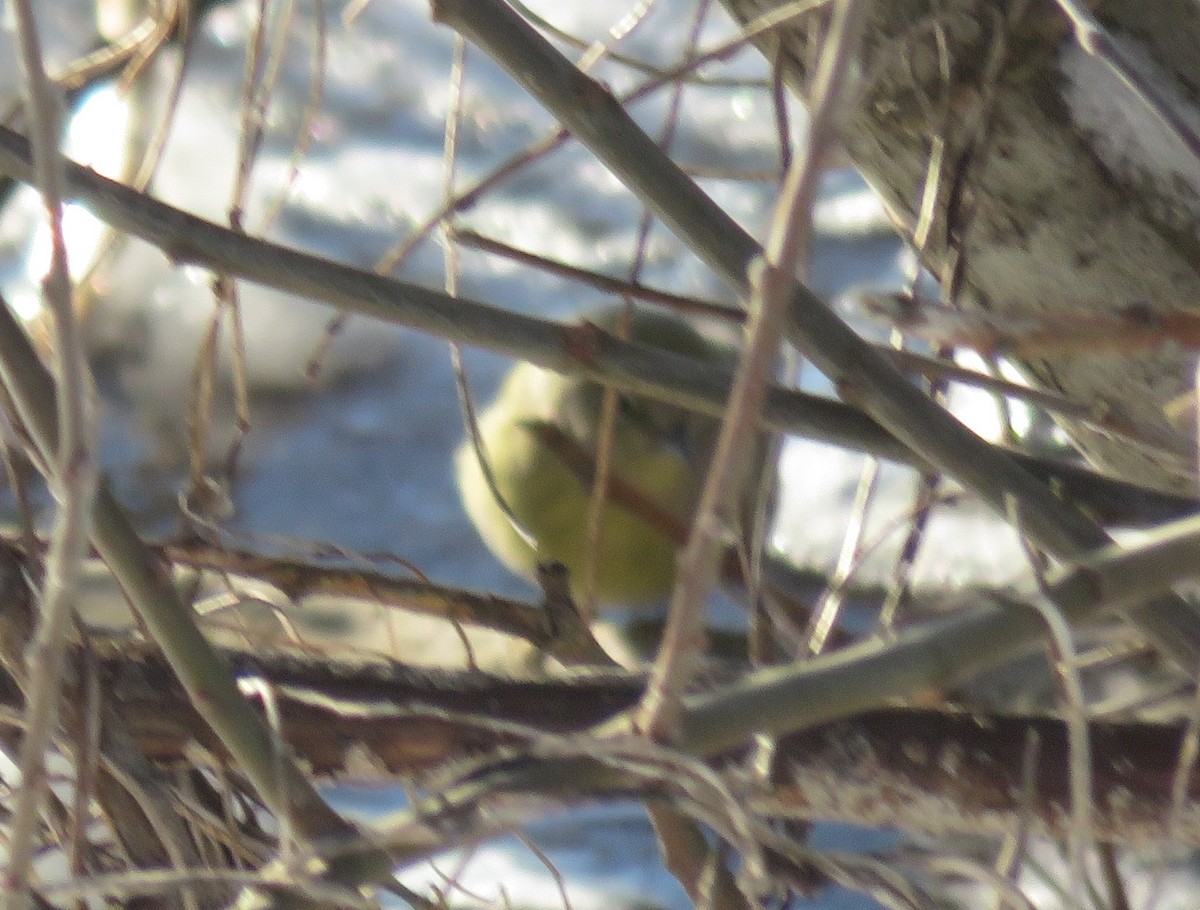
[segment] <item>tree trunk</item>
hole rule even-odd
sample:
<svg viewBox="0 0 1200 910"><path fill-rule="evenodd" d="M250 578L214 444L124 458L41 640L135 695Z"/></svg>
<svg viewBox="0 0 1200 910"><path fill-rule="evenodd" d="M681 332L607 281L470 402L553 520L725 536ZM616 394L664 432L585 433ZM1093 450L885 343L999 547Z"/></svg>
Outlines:
<svg viewBox="0 0 1200 910"><path fill-rule="evenodd" d="M863 44L861 92L843 126L843 141L851 157L896 215L902 230L915 241L923 197L936 190L932 224L920 254L951 302L987 315L985 336L999 348L1020 350L1020 362L1032 382L1090 406L1096 421L1068 423L1068 430L1091 459L1124 478L1182 493L1195 491L1194 408L1186 398L1193 386L1196 308L1200 295L1200 163L1195 136L1200 130L1200 9L1192 0L1117 0L1095 3L1103 57L1089 55L1078 43L1067 18L1052 0L1000 3L978 0L875 0ZM779 63L789 84L801 91L825 17L817 11L759 40L760 49ZM777 0L722 0L743 23L779 5Z"/></svg>

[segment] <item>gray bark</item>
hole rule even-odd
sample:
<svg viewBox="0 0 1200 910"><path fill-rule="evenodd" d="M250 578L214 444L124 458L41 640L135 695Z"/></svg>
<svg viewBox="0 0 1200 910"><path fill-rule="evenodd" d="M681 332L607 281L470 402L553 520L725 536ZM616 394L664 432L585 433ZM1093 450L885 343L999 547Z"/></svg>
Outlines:
<svg viewBox="0 0 1200 910"><path fill-rule="evenodd" d="M912 238L936 145L945 143L941 167L933 170L937 190L935 218L921 256L956 303L986 311L1017 333L1096 331L1109 324L1154 332L1163 314L1194 312L1200 297L1200 161L1145 97L1079 48L1065 15L1049 0L1018 4L960 0L875 0L862 50L863 90L842 129L846 150ZM1178 492L1195 490L1195 424L1163 410L1192 389L1195 353L1175 338L1146 348L1123 350L1120 330L1097 338L1087 351L1066 354L1041 347L1020 361L1033 383L1089 405L1100 422L1128 431L1118 434L1076 421L1068 430L1093 461L1124 478ZM1119 0L1096 4L1096 15L1137 77L1153 81L1171 102L1170 114L1200 125L1200 7L1191 0ZM789 83L801 92L822 19L818 11L761 40L760 47L780 64ZM722 0L741 21L748 21L779 4L777 0ZM1101 101L1100 112L1085 116L1075 98L1081 92ZM1145 157L1157 154L1168 177L1155 179ZM1091 67L1082 81L1067 78L1071 66ZM1134 150L1129 132L1148 149Z"/></svg>

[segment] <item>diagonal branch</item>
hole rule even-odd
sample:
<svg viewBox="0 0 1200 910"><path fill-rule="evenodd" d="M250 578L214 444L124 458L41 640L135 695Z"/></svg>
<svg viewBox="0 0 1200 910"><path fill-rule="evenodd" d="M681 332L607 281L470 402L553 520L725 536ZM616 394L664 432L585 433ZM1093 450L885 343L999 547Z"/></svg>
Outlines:
<svg viewBox="0 0 1200 910"><path fill-rule="evenodd" d="M91 507L91 541L114 574L128 598L163 651L206 722L239 763L267 805L275 812L291 817L308 840L319 843L353 843L362 851L350 860L349 878L360 881L390 876L390 863L385 853L372 845L324 801L296 765L278 752L265 725L238 690L228 667L201 634L161 563L140 539L106 484L100 480ZM53 381L5 302L0 298L0 373L39 449L55 452L59 434Z"/></svg>
<svg viewBox="0 0 1200 910"><path fill-rule="evenodd" d="M564 326L375 274L232 231L172 207L83 167L65 162L66 197L83 203L111 226L151 243L179 263L191 263L365 315L519 358L564 373L586 376L634 393L720 417L732 377L709 364L702 365L683 356L607 336L593 327L586 339L581 330L567 336ZM856 407L774 385L768 392L764 413L764 427L862 451L929 470L932 464ZM1196 502L1109 478L1081 467L990 446L1108 522L1136 525L1194 511ZM27 181L32 179L30 148L25 138L0 125L0 170Z"/></svg>
<svg viewBox="0 0 1200 910"><path fill-rule="evenodd" d="M717 273L744 297L749 297L748 274L761 251L757 243L656 146L605 88L583 73L499 0L434 0L432 14L479 45L564 124ZM1062 560L1072 560L1111 542L1096 522L1062 500L1002 451L988 445L907 380L895 366L864 342L813 293L796 282L791 289L790 331L793 341L834 383L844 397L854 401L923 459L979 496L1002 516L1017 515L1023 532L1040 547ZM1129 616L1167 656L1189 671L1200 662L1200 613L1183 599L1169 594L1128 606Z"/></svg>

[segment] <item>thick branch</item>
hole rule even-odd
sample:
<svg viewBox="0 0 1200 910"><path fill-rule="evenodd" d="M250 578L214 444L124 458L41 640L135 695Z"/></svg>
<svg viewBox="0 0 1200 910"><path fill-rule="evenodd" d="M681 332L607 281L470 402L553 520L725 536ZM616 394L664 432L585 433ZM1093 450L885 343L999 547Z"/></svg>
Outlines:
<svg viewBox="0 0 1200 910"><path fill-rule="evenodd" d="M893 709L848 718L781 739L771 775L771 787L753 798L755 810L771 815L842 821L928 833L1003 834L1025 821L1039 834L1064 836L1069 801L1065 726L1059 719ZM263 677L275 688L288 743L320 773L364 773L362 761L347 767L348 756L371 756L378 776L417 774L540 736L581 732L635 704L644 689L641 677L612 671L583 673L564 679L509 680L480 673L415 669L393 664L336 664L279 654L226 654L232 665ZM1173 842L1200 846L1200 768L1192 771L1185 800L1169 831L1172 781L1184 731L1181 725L1092 724L1097 838L1122 843ZM160 658L113 645L102 666L118 712L146 753L163 764L184 760L187 743L194 738L220 754L220 743L208 732ZM719 767L734 756L713 759ZM1027 796L1024 779L1035 782Z"/></svg>

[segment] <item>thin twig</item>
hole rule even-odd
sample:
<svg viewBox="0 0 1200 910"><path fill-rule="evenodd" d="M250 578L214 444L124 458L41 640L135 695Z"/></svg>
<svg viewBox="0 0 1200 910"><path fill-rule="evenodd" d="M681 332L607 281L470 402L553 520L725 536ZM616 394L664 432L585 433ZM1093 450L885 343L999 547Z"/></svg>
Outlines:
<svg viewBox="0 0 1200 910"><path fill-rule="evenodd" d="M862 465L854 499L848 514L842 543L827 587L814 606L807 632L807 640L804 654L795 654L797 658L821 653L825 648L845 599L844 590L862 556L864 535L871 501L879 479L879 461L875 458L867 458Z"/></svg>
<svg viewBox="0 0 1200 910"><path fill-rule="evenodd" d="M88 398L91 387L80 328L73 307L71 281L62 226L63 168L59 145L59 107L55 89L45 70L33 7L29 0L16 0L12 5L25 84L36 177L51 232L51 264L43 283L43 299L52 316L55 330L54 358L56 413L59 433L54 445L42 445L41 456L51 470L47 479L58 505L47 559L38 628L27 659L29 670L25 730L20 749L21 786L17 792L11 825L7 878L8 908L24 910L31 900L30 875L42 801L46 793L45 754L57 724L61 679L79 569L87 549L90 507L97 476Z"/></svg>
<svg viewBox="0 0 1200 910"><path fill-rule="evenodd" d="M747 343L737 372L705 487L698 505L689 542L680 559L680 571L657 660L635 726L656 738L674 738L682 693L690 681L703 639L702 625L708 594L717 576L726 530L734 521L741 490L748 479L745 453L747 440L752 440L777 356L797 269L806 270L812 211L823 155L835 140L838 115L865 14L860 0L841 0L835 6L815 85L808 145L789 170L766 249L751 282L753 291Z"/></svg>
<svg viewBox="0 0 1200 910"><path fill-rule="evenodd" d="M472 230L455 227L451 236L458 243L609 292L665 306L679 312L719 319L737 324L745 324L746 312L734 305L677 294L599 273L530 252L482 235ZM987 390L1060 414L1091 423L1110 432L1129 433L1131 428L1116 426L1110 416L1098 414L1095 409L1059 394L1032 388L975 371L946 360L875 344L876 349L893 360L900 369L913 372L931 380L944 379ZM867 299L866 295L860 295L868 308L878 296Z"/></svg>
<svg viewBox="0 0 1200 910"><path fill-rule="evenodd" d="M573 137L570 131L562 129L542 138L499 165L421 223L400 243L384 254L376 263L376 270L385 273L393 270L408 257L419 242L428 237L435 227L455 212L469 208L485 194L526 167L566 144ZM799 0L781 6L747 24L739 34L687 60L680 66L662 73L621 98L621 104L626 105L642 100L665 86L672 85L707 64L727 59L742 49L753 39L785 24L824 4L828 0Z"/></svg>
<svg viewBox="0 0 1200 910"><path fill-rule="evenodd" d="M1076 651L1068 622L1060 610L1049 597L1045 601L1035 600L1033 604L1046 628L1051 668L1058 682L1064 704L1063 713L1067 724L1068 742L1067 764L1071 795L1068 831L1070 887L1071 897L1077 902L1081 901L1087 874L1085 859L1094 841L1092 836L1093 798L1093 765L1087 725L1089 718ZM1040 571L1037 582L1044 593L1051 593ZM1030 561L1036 566L1035 554L1030 554Z"/></svg>
<svg viewBox="0 0 1200 910"><path fill-rule="evenodd" d="M518 0L511 0L511 5L527 19L543 31L579 50L590 50L598 44L587 41L555 25ZM708 88L760 88L764 86L763 79L750 77L712 77L699 74L692 74L679 79L691 85ZM610 46L601 45L604 49L604 59L610 60L628 68L651 76L662 77L666 75L663 69L645 61L616 51ZM625 29L620 35L610 35L611 39L623 39L630 31Z"/></svg>

